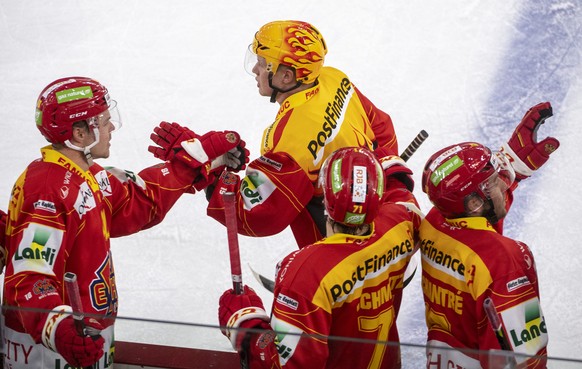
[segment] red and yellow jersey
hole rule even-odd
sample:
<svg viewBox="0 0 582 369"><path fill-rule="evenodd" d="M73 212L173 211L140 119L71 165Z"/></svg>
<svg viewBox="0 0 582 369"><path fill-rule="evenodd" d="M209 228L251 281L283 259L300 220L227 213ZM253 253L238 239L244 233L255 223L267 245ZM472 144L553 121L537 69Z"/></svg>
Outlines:
<svg viewBox="0 0 582 369"><path fill-rule="evenodd" d="M489 368L489 359L486 353L467 352L462 350L500 350L501 346L488 320L483 301L490 298L499 313L505 328L504 335L508 340L513 351L520 354L545 356L548 339L546 324L540 305L537 274L533 255L527 245L503 236L483 217L472 217L452 219L445 219L434 207L422 222L420 229L422 264L422 287L425 303L428 334L427 367L436 369L454 367ZM545 360L529 360L524 368L545 368ZM517 356L518 364L525 360ZM444 347L458 350L438 349Z"/></svg>
<svg viewBox="0 0 582 369"><path fill-rule="evenodd" d="M281 263L276 275L271 325L277 336L274 344L264 345L264 339L255 339L250 346L251 363L268 368L401 368L399 347L393 343L399 340L396 322L402 295L404 272L415 250L414 229L420 222L420 216L399 204L385 203L373 224L371 236L353 236L345 234L337 234L290 254ZM393 344L384 344L391 340Z"/></svg>
<svg viewBox="0 0 582 369"><path fill-rule="evenodd" d="M13 335L11 345L26 347L40 343L47 314L37 309L51 310L60 305L70 305L69 298L64 290L63 279L65 272L71 272L77 275L82 307L85 313L112 317L116 315L118 301L115 283L115 275L110 250L110 238L131 234L158 224L181 195L190 190L194 175L188 169L176 174L172 163L163 164L145 169L137 175L117 169L107 170L94 163L86 172L60 153L47 146L41 150L42 158L31 163L18 179L13 188L9 206L6 236L7 261L4 287L5 325ZM102 324L106 327L113 324L113 319L103 319ZM19 343L19 339L28 339L26 343ZM18 359L14 354L12 360Z"/></svg>
<svg viewBox="0 0 582 369"><path fill-rule="evenodd" d="M311 209L308 205L313 198L321 195L316 188L318 173L325 158L339 148L348 147L386 148L388 154L398 155L398 147L393 125L389 115L377 108L355 87L344 73L331 67L323 67L316 86L292 95L283 102L275 120L264 132L261 145L261 157L249 163L246 175L239 183L237 199L238 209L239 233L255 237L275 235L290 225L300 248L322 239L320 222L323 215L323 207L315 201ZM224 224L224 207L220 193L214 193L208 205L208 214Z"/></svg>

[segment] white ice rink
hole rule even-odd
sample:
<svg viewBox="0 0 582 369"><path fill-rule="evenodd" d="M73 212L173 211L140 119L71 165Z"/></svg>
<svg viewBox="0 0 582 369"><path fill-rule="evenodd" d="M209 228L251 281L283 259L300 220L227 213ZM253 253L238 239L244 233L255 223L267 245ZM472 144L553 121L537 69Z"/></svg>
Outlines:
<svg viewBox="0 0 582 369"><path fill-rule="evenodd" d="M100 163L137 171L157 162L147 151L150 132L161 120L176 121L198 131L233 129L241 133L255 159L263 129L271 123L279 106L258 95L255 80L242 69L246 48L258 28L269 20L298 19L312 22L323 33L329 49L326 64L342 69L373 102L392 116L402 149L423 128L431 135L409 162L415 172L416 194L425 212L430 206L419 185L421 169L429 155L445 145L473 139L498 148L531 105L551 100L555 114L540 131L540 136L554 135L562 144L546 166L520 187L515 205L508 217L506 233L528 244L534 253L541 282L541 300L550 336L549 356L582 359L582 272L579 218L582 210L582 173L580 159L582 136L582 6L579 0L488 0L392 1L304 0L286 1L114 0L0 1L0 162L4 168L0 181L0 207L6 210L12 184L28 163L39 156L39 148L46 143L34 125L35 100L43 87L57 78L74 75L91 76L106 85L124 117L124 127L113 136L111 158ZM217 298L231 285L225 229L206 215L204 194L182 198L159 227L112 241L121 316L217 325ZM273 275L276 262L296 247L289 231L277 236L258 239L240 237L243 279L261 294L267 307L271 297L251 276L247 264L266 275ZM230 345L217 329L206 329L204 334L183 333L156 325L137 330L133 324L120 321L115 332L120 340L231 350ZM419 275L407 289L399 322L402 342L423 344L425 333Z"/></svg>

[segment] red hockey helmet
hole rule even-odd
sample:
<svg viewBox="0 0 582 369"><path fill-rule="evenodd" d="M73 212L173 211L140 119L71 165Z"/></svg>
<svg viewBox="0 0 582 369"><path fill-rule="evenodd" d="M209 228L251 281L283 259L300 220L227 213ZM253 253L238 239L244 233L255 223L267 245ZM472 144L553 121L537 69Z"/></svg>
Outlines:
<svg viewBox="0 0 582 369"><path fill-rule="evenodd" d="M323 190L325 208L330 218L337 222L351 226L371 223L377 215L384 189L384 177L382 169L378 161L370 151L364 148L349 147L337 150L328 157L324 163L320 172L319 183Z"/></svg>
<svg viewBox="0 0 582 369"><path fill-rule="evenodd" d="M510 187L515 178L515 172L506 157L498 151L493 152L488 148L478 143L472 142L465 142L446 147L433 154L426 163L423 173L422 182L423 191L427 194L430 200L441 212L446 218L453 218L467 215L467 202L472 195L476 195L485 202L490 199L489 190L493 184L502 183L502 192Z"/></svg>
<svg viewBox="0 0 582 369"><path fill-rule="evenodd" d="M83 77L69 77L56 80L43 89L39 96L36 107L36 124L43 136L51 143L63 143L71 138L73 123L94 117L108 110L115 108L115 101L110 100L107 88L91 78Z"/></svg>

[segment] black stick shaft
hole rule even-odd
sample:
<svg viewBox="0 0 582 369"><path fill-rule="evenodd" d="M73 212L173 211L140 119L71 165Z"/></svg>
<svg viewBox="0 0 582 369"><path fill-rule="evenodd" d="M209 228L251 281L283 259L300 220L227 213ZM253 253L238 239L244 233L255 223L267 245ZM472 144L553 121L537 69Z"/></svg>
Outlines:
<svg viewBox="0 0 582 369"><path fill-rule="evenodd" d="M413 155L415 151L419 148L429 135L428 134L425 130L421 130L400 156L405 162Z"/></svg>

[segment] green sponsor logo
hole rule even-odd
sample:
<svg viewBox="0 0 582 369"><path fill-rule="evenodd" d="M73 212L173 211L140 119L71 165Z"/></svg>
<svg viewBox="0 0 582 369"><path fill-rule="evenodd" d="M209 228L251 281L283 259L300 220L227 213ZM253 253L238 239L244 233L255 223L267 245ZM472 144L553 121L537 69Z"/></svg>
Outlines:
<svg viewBox="0 0 582 369"><path fill-rule="evenodd" d="M346 214L344 222L349 224L358 225L362 224L366 216L366 214L358 214L354 213L346 212Z"/></svg>
<svg viewBox="0 0 582 369"><path fill-rule="evenodd" d="M541 312L538 303L534 304L531 304L525 308L525 319L526 327L521 332L514 329L510 330L510 334L515 348L516 347L533 340L543 334L547 334L547 329L545 320L543 316L541 316Z"/></svg>
<svg viewBox="0 0 582 369"><path fill-rule="evenodd" d="M35 121L37 125L38 126L42 126L42 111L38 109L36 109L35 116Z"/></svg>
<svg viewBox="0 0 582 369"><path fill-rule="evenodd" d="M83 86L85 87L73 88L61 91L60 91L55 94L57 98L57 102L60 104L61 103L87 98L92 98L93 94L91 88L88 86Z"/></svg>
<svg viewBox="0 0 582 369"><path fill-rule="evenodd" d="M430 179L434 186L436 186L445 178L462 165L463 161L456 155L445 162L438 167L432 174Z"/></svg>
<svg viewBox="0 0 582 369"><path fill-rule="evenodd" d="M384 175L381 166L377 165L376 166L377 175L378 181L377 192L380 198L383 196L384 184Z"/></svg>
<svg viewBox="0 0 582 369"><path fill-rule="evenodd" d="M35 232L33 238L31 247L25 247L22 251L18 250L15 255L15 260L20 260L24 259L33 260L45 260L49 265L53 265L55 260L56 250L52 248L45 246L50 236L50 232L46 230L38 228Z"/></svg>
<svg viewBox="0 0 582 369"><path fill-rule="evenodd" d="M333 193L336 193L340 191L342 186L341 169L342 160L340 159L331 163L332 167L331 168L331 185Z"/></svg>

